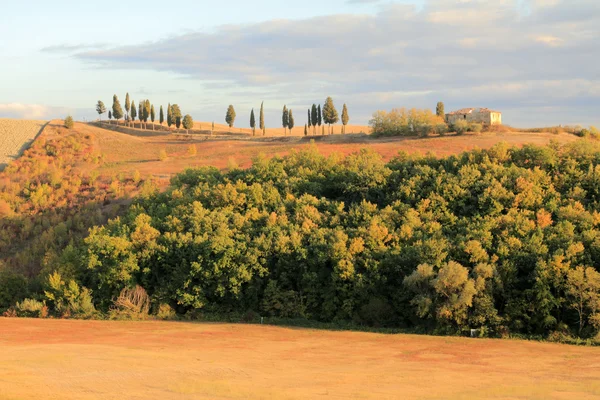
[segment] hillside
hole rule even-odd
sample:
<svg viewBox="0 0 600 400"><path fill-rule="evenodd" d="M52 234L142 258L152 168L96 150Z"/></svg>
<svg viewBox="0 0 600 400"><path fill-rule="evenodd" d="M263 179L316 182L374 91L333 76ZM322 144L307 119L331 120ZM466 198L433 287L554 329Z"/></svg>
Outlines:
<svg viewBox="0 0 600 400"><path fill-rule="evenodd" d="M35 139L45 125L47 121L28 120L0 119L0 172L4 169L9 162L19 157L23 152Z"/></svg>
<svg viewBox="0 0 600 400"><path fill-rule="evenodd" d="M0 355L0 398L27 400L39 399L84 400L115 399L318 399L322 398L351 399L440 399L455 400L478 399L600 399L600 348L586 348L535 342L342 332L282 328L254 325L237 325L164 322L127 322L9 319L0 319L0 341L2 348Z"/></svg>

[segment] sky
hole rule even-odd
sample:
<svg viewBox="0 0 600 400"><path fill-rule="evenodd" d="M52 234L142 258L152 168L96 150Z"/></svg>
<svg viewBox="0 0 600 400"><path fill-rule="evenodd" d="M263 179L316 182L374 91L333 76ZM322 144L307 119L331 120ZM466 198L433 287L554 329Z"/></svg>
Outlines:
<svg viewBox="0 0 600 400"><path fill-rule="evenodd" d="M32 0L2 4L0 19L0 118L59 119L70 113L78 120L98 118L93 108L99 99L110 107L114 93L124 102L127 91L136 103L147 98L156 106L176 103L198 121L224 122L226 107L233 103L237 113L236 126L248 127L250 110L265 104L267 126L280 126L283 104L294 110L297 126L304 125L309 105L322 103L330 95L339 111L346 102L352 124L367 124L374 111L403 107L435 109L437 101L444 101L447 111L467 107L486 107L503 112L503 123L517 127L564 125L600 126L600 1L596 0L308 0L284 2L280 0L233 0L217 2L200 0L91 2L76 0Z"/></svg>

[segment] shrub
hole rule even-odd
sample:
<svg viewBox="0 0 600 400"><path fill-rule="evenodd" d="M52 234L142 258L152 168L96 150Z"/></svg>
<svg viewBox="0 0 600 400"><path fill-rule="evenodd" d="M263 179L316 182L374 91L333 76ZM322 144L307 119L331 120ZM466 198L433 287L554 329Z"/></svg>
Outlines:
<svg viewBox="0 0 600 400"><path fill-rule="evenodd" d="M434 126L433 131L437 134L441 136L443 136L447 133L449 129L447 124L443 123L444 124L437 124Z"/></svg>
<svg viewBox="0 0 600 400"><path fill-rule="evenodd" d="M17 303L15 307L15 310L18 316L23 317L38 317L43 318L47 316L47 308L45 303L39 301L34 299L27 298L22 301Z"/></svg>
<svg viewBox="0 0 600 400"><path fill-rule="evenodd" d="M389 112L383 111L377 111L369 122L373 135L378 136L413 136L417 135L424 136L433 131L437 125L445 124L444 119L434 114L429 110L425 110L413 109L409 110L403 108L399 109L394 109Z"/></svg>
<svg viewBox="0 0 600 400"><path fill-rule="evenodd" d="M110 312L111 319L132 319L130 320L147 319L151 303L150 298L146 292L141 286L138 285L133 288L126 288L121 291L120 294L114 302Z"/></svg>
<svg viewBox="0 0 600 400"><path fill-rule="evenodd" d="M477 133L481 133L483 129L483 125L479 123L473 123L469 125L469 131Z"/></svg>
<svg viewBox="0 0 600 400"><path fill-rule="evenodd" d="M469 127L469 125L467 121L463 120L458 120L452 124L451 129L457 134L462 134L468 131Z"/></svg>
<svg viewBox="0 0 600 400"><path fill-rule="evenodd" d="M167 153L165 149L161 149L158 156L160 161L164 161L168 159L168 157Z"/></svg>
<svg viewBox="0 0 600 400"><path fill-rule="evenodd" d="M72 116L71 117L70 115L66 117L64 121L64 126L69 129L72 129L74 125L74 122Z"/></svg>
<svg viewBox="0 0 600 400"><path fill-rule="evenodd" d="M45 284L45 297L50 303L53 309L58 316L66 317L73 316L88 318L94 316L95 310L90 290L84 287L80 287L73 279L67 282L63 281L61 274L56 271L49 276Z"/></svg>
<svg viewBox="0 0 600 400"><path fill-rule="evenodd" d="M164 303L160 305L156 315L158 319L165 320L171 320L176 319L176 313L170 305Z"/></svg>

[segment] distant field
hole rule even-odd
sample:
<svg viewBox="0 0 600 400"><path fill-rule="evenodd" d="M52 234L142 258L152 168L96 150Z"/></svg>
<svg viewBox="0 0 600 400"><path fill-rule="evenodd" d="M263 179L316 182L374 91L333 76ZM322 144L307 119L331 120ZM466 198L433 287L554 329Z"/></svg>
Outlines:
<svg viewBox="0 0 600 400"><path fill-rule="evenodd" d="M26 120L6 119L0 119L0 172L11 161L20 156L25 149L29 146L39 133L45 124L45 121Z"/></svg>
<svg viewBox="0 0 600 400"><path fill-rule="evenodd" d="M397 155L399 151L422 154L430 152L438 156L445 156L479 148L488 148L503 141L513 145L521 146L526 143L544 145L554 140L560 143L566 143L578 140L575 136L564 133L560 134L540 133L489 133L478 135L472 135L420 138L374 138L369 135L348 134L342 135L299 137L255 137L239 136L235 137L198 135L189 136L159 132L149 134L132 130L131 135L83 124L76 124L76 128L83 133L89 133L96 137L98 147L105 156L106 164L100 169L108 174L138 170L144 177L151 174L166 176L182 171L186 168L210 165L223 169L234 163L244 168L250 165L253 158L262 153L268 156L282 156L289 153L292 149L302 149L310 145L310 140L314 139L317 147L322 154L340 153L348 154L367 147L381 154L386 161ZM158 154L163 148L170 157L164 161L159 161ZM197 153L194 157L188 154L189 145L196 145Z"/></svg>
<svg viewBox="0 0 600 400"><path fill-rule="evenodd" d="M160 322L120 322L0 318L0 398L4 400L55 399L67 400L118 399L316 399L320 398L355 399L600 399L600 348L593 348L511 340L499 340L321 331L249 325Z"/></svg>

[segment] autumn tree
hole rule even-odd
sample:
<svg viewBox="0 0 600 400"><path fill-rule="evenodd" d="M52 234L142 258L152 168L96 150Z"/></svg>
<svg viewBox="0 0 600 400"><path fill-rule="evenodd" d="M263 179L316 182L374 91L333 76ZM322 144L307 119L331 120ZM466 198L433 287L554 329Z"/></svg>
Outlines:
<svg viewBox="0 0 600 400"><path fill-rule="evenodd" d="M250 116L250 127L252 128L253 136L255 136L255 130L256 124L254 112L254 109L252 108Z"/></svg>
<svg viewBox="0 0 600 400"><path fill-rule="evenodd" d="M346 104L344 104L343 107L341 120L343 125L343 132L345 135L346 131L346 127L349 121L349 117L348 110Z"/></svg>
<svg viewBox="0 0 600 400"><path fill-rule="evenodd" d="M234 105L229 105L228 109L227 110L225 120L231 131L231 129L234 125L235 120L236 116L235 110L233 106Z"/></svg>
<svg viewBox="0 0 600 400"><path fill-rule="evenodd" d="M290 134L292 134L292 129L294 128L295 124L294 118L293 115L291 108L288 113L288 127L290 131Z"/></svg>
<svg viewBox="0 0 600 400"><path fill-rule="evenodd" d="M116 94L113 97L112 115L114 119L116 119L118 125L118 121L123 117L123 110Z"/></svg>
<svg viewBox="0 0 600 400"><path fill-rule="evenodd" d="M339 120L338 113L334 105L331 97L327 97L327 98L323 107L323 121L327 124L329 124L329 133L331 134L333 133L332 128L332 124L336 124Z"/></svg>
<svg viewBox="0 0 600 400"><path fill-rule="evenodd" d="M186 134L189 133L189 130L194 128L194 122L192 117L188 114L187 113L184 117L182 123L185 130L186 128Z"/></svg>
<svg viewBox="0 0 600 400"><path fill-rule="evenodd" d="M106 108L104 104L101 100L98 100L96 107L96 111L99 115L100 120L101 122L101 116L106 112Z"/></svg>
<svg viewBox="0 0 600 400"><path fill-rule="evenodd" d="M578 316L578 331L580 336L586 322L588 322L594 327L596 331L600 330L600 273L591 267L580 267L567 271L567 285L566 292L569 299L571 308L577 312Z"/></svg>
<svg viewBox="0 0 600 400"><path fill-rule="evenodd" d="M289 113L287 108L285 104L283 107L282 114L282 125L284 129L284 135L287 135L287 129L289 122Z"/></svg>

